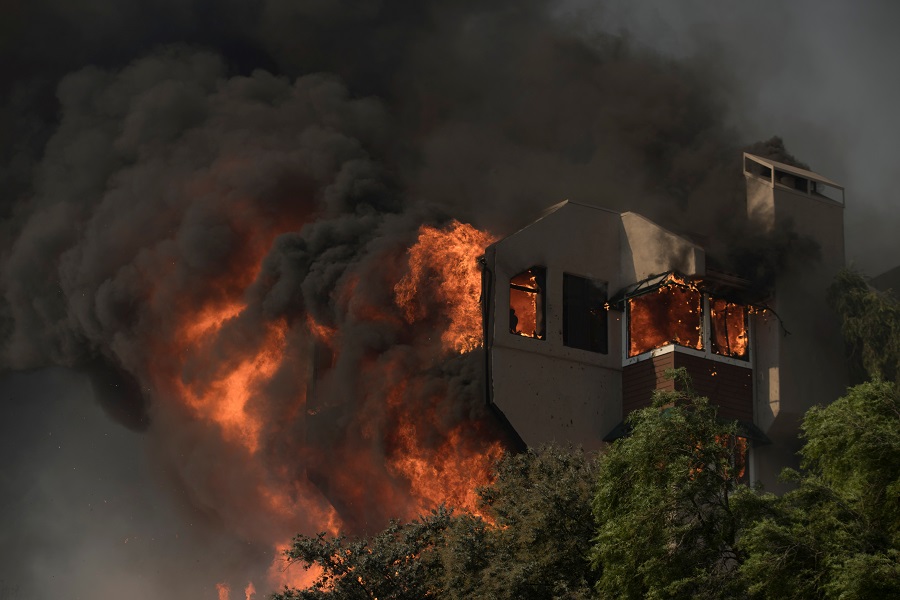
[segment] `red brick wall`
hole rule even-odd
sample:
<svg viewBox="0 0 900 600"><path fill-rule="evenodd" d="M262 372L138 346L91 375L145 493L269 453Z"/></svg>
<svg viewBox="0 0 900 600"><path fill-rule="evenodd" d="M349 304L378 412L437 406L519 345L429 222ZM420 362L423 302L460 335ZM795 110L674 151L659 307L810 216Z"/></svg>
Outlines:
<svg viewBox="0 0 900 600"><path fill-rule="evenodd" d="M664 378L665 369L685 367L691 377L694 388L698 394L709 398L712 403L719 407L719 415L725 418L753 422L753 410L752 369L745 367L719 362L675 351L624 367L623 372L623 414L625 415L638 408L649 406L653 389L674 390L674 381Z"/></svg>

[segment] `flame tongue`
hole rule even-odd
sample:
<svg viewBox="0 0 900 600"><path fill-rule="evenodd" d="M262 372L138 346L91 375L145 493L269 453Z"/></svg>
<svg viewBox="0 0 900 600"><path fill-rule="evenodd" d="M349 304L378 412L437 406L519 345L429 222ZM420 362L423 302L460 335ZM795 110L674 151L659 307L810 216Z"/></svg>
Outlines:
<svg viewBox="0 0 900 600"><path fill-rule="evenodd" d="M701 293L694 287L673 279L673 285L668 281L655 292L636 297L629 301L629 335L630 339L629 356L635 356L641 353L673 343L697 349L703 348L701 304Z"/></svg>
<svg viewBox="0 0 900 600"><path fill-rule="evenodd" d="M325 325L304 311L297 317L264 318L255 287L266 281L260 272L233 274L228 282L210 282L216 293L181 312L180 323L151 370L154 385L170 401L160 403L162 421L180 420L183 437L167 437L165 446L198 504L210 507L244 537L268 543L279 553L269 570L266 587L309 585L313 573L285 568L279 551L286 547L285 535L326 531L332 534L378 529L390 518L411 519L442 503L477 510L474 488L489 481L491 468L504 449L482 408L474 351L481 345L481 274L476 261L494 237L455 220L442 228L422 226L407 253L389 250L371 268L349 265L330 292L334 318ZM219 598L228 598L243 589L246 599L254 595L258 581L242 588L236 580L218 585Z"/></svg>
<svg viewBox="0 0 900 600"><path fill-rule="evenodd" d="M432 398L423 404L422 416L408 411L398 410L397 425L393 431L387 469L394 475L408 481L413 515L422 514L443 503L477 513L479 509L474 487L487 484L490 480L492 467L502 454L504 448L498 440L486 444L477 423L465 422L444 433L439 421L441 414L435 405L441 402L441 398ZM402 395L410 393L404 386L391 395L389 402L396 409L404 406ZM422 391L412 393L416 398L422 398Z"/></svg>
<svg viewBox="0 0 900 600"><path fill-rule="evenodd" d="M272 379L283 358L285 345L285 327L280 324L270 324L262 334L256 348L250 349L241 357L220 364L203 355L208 350L202 342L197 344L188 360L193 363L205 363L204 367L213 373L210 378L200 378L189 383L180 382L180 394L186 404L192 408L196 415L219 426L225 438L243 447L252 455L258 450L260 432L263 426L259 416L254 414L249 404L254 397L262 393L263 386ZM236 317L234 305L229 305L211 320L211 324L203 326L203 335L213 337L219 334L225 324ZM187 339L197 331L193 325L186 332Z"/></svg>
<svg viewBox="0 0 900 600"><path fill-rule="evenodd" d="M409 271L394 288L397 305L403 309L406 320L411 324L428 319L427 302L423 302L423 296L433 295L433 303L442 309L440 316L446 319L447 324L440 338L445 349L459 353L470 351L481 345L481 316L479 310L479 299L481 291L481 274L475 260L494 239L490 234L480 231L469 225L453 220L447 228L442 229L426 226L420 227L418 239L409 251Z"/></svg>

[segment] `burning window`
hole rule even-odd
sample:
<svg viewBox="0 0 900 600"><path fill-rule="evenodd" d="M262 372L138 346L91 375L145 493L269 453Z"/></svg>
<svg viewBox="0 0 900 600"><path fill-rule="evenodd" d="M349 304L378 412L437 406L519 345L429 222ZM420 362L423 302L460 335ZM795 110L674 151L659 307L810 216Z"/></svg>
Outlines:
<svg viewBox="0 0 900 600"><path fill-rule="evenodd" d="M749 483L748 463L749 453L749 447L747 438L741 437L734 437L733 473L733 477L742 483Z"/></svg>
<svg viewBox="0 0 900 600"><path fill-rule="evenodd" d="M537 339L545 339L545 312L544 301L545 269L541 267L533 267L511 278L510 283L510 306L509 327L510 333Z"/></svg>
<svg viewBox="0 0 900 600"><path fill-rule="evenodd" d="M710 348L713 353L724 356L741 359L748 359L748 307L735 304L722 299L709 297L710 315Z"/></svg>
<svg viewBox="0 0 900 600"><path fill-rule="evenodd" d="M698 290L684 285L674 284L659 288L655 291L628 300L628 311L629 357L671 344L676 344L697 349L703 349L702 334L701 294Z"/></svg>
<svg viewBox="0 0 900 600"><path fill-rule="evenodd" d="M725 437L715 436L716 442L731 453L729 464L725 466L726 472L722 474L731 479L745 484L749 483L748 463L749 461L749 444L747 438L740 436L729 436ZM702 465L698 465L690 469L692 478L698 473L703 471L706 467ZM698 450L702 447L698 445Z"/></svg>
<svg viewBox="0 0 900 600"><path fill-rule="evenodd" d="M608 333L606 301L606 285L586 278L564 273L563 286L563 342L566 346L604 354L608 353Z"/></svg>

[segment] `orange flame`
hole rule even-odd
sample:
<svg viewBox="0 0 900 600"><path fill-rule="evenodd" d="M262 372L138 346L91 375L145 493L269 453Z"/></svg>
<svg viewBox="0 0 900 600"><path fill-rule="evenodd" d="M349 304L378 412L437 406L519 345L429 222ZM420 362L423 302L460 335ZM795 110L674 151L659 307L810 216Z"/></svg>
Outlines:
<svg viewBox="0 0 900 600"><path fill-rule="evenodd" d="M490 484L493 465L499 460L505 450L499 442L492 443L486 448L477 450L470 447L458 428L451 431L446 440L435 453L422 451L415 438L416 430L403 432L403 450L389 464L389 469L409 480L412 495L417 500L416 513L422 514L443 503L478 514L479 510L476 488Z"/></svg>
<svg viewBox="0 0 900 600"><path fill-rule="evenodd" d="M217 583L216 587L218 595L218 600L229 600L230 596L230 589L228 585L224 583Z"/></svg>
<svg viewBox="0 0 900 600"><path fill-rule="evenodd" d="M481 275L476 260L495 238L487 232L479 231L470 225L452 221L446 228L440 229L428 226L420 227L417 242L409 249L409 271L394 288L396 304L403 309L408 322L413 323L426 317L427 304L420 299L424 292L435 295L445 314L447 325L440 337L444 348L459 353L470 351L481 345L481 318L479 310L479 299L481 291Z"/></svg>
<svg viewBox="0 0 900 600"><path fill-rule="evenodd" d="M424 403L422 415L401 411L394 441L394 450L388 458L388 471L409 482L412 503L407 510L406 518L418 516L443 503L475 513L479 511L476 488L490 483L494 466L504 452L504 446L497 441L488 444L472 435L470 423L455 427L435 443L426 441L441 429L436 421L436 411ZM404 385L392 391L388 401L392 407L401 407L401 396L408 391ZM440 402L440 398L431 398L432 403Z"/></svg>
<svg viewBox="0 0 900 600"><path fill-rule="evenodd" d="M673 343L696 349L703 349L702 316L702 293L696 281L690 281L669 273L655 293L651 293L629 299L629 357ZM765 311L708 296L711 351L715 354L738 358L746 358L749 346L748 315L755 311Z"/></svg>
<svg viewBox="0 0 900 600"><path fill-rule="evenodd" d="M715 298L709 298L712 349L715 353L727 356L742 358L747 355L749 338L747 332L747 319L748 311L746 307Z"/></svg>
<svg viewBox="0 0 900 600"><path fill-rule="evenodd" d="M319 565L312 565L307 568L300 564L288 561L283 553L291 547L290 541L277 545L276 556L269 568L267 575L269 587L273 589L281 589L285 587L297 589L304 589L310 587L324 573Z"/></svg>
<svg viewBox="0 0 900 600"><path fill-rule="evenodd" d="M510 332L524 337L541 338L539 319L539 307L538 302L541 291L533 270L530 269L513 277L510 281Z"/></svg>
<svg viewBox="0 0 900 600"><path fill-rule="evenodd" d="M329 462L298 455L298 467L271 461L271 447L280 443L273 435L291 435L308 425L307 390L276 411L268 405L267 389L282 383L294 362L303 363L309 343L296 343L298 332L336 355L344 330L319 323L308 313L293 323L283 319L258 324L245 293L257 278L249 258L244 256L241 273L230 273L228 282L211 282L217 293L197 306L179 307L175 333L159 347L151 373L158 388L177 401L174 418L187 418L226 444L229 480L241 482L240 494L228 486L222 492L236 495L230 517L242 534L274 546L276 557L267 572L267 588L307 587L320 576L319 570L286 565L282 552L291 545L280 536L297 532L302 527L337 535L343 527L342 517L306 475L314 466L332 470ZM478 508L474 488L489 483L492 467L504 450L500 442L486 442L487 435L468 419L454 418L449 426L441 421L439 407L446 401L434 387L416 385L416 371L422 364L397 364L392 384L384 385L389 406L375 408L394 411L392 420L372 440L390 438L391 449L385 460L380 453L358 458L379 469L370 482L353 481L363 498L374 489L400 518L414 518L443 502L473 511ZM401 269L407 268L385 306L369 302L365 293L354 293L355 286L363 287L369 282L351 271L335 291L334 299L345 317L399 328L398 307L408 324L421 324L419 331L435 331L441 342L437 352L422 353L427 356L469 352L481 345L481 274L476 260L495 238L472 227L455 221L443 228L422 226L404 265L386 265L385 275L392 283ZM240 523L244 511L255 511L265 528ZM220 600L229 600L232 588L224 582L215 586ZM252 598L261 579L244 587L245 600ZM294 439L298 454L315 452ZM418 335L417 344L428 336ZM402 403L399 396L410 392Z"/></svg>
<svg viewBox="0 0 900 600"><path fill-rule="evenodd" d="M272 324L265 333L262 344L256 351L244 356L235 364L224 365L212 364L211 369L223 371L211 380L194 383L179 382L181 396L197 416L217 424L221 429L226 439L241 444L251 455L257 451L262 424L247 406L262 385L271 379L281 362L284 348L284 325ZM191 321L185 328L183 335L185 346L194 345L198 350L204 348L204 341L214 338L228 321L237 317L244 307L236 303L229 303L218 310L208 308L202 311L199 318Z"/></svg>
<svg viewBox="0 0 900 600"><path fill-rule="evenodd" d="M673 343L702 350L702 334L701 295L699 291L693 288L680 285L667 285L659 288L655 294L651 293L629 299L629 356L635 356L641 353Z"/></svg>
<svg viewBox="0 0 900 600"><path fill-rule="evenodd" d="M311 316L307 314L307 326L310 332L316 340L329 346L333 346L334 344L336 333L335 329L319 323Z"/></svg>

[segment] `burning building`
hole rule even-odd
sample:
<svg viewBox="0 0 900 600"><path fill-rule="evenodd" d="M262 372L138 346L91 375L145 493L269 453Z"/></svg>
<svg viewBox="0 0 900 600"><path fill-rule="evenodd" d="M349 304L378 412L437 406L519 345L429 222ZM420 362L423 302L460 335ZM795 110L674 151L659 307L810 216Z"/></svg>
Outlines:
<svg viewBox="0 0 900 600"><path fill-rule="evenodd" d="M621 213L567 200L550 208L536 222L488 246L483 259L483 301L487 399L529 447L551 442L571 442L595 449L625 433L624 419L630 411L649 404L653 390L671 388L676 384L663 376L666 368L685 367L696 391L718 406L720 417L737 420L750 443L747 477L775 489L781 468L794 464L799 421L810 406L835 400L845 390L846 378L837 323L825 305L825 290L844 262L842 186L813 172L745 153L743 157L748 218L765 232L787 226L820 246L820 259L805 264L802 272L784 271L764 287L715 267L704 246L632 212Z"/></svg>

